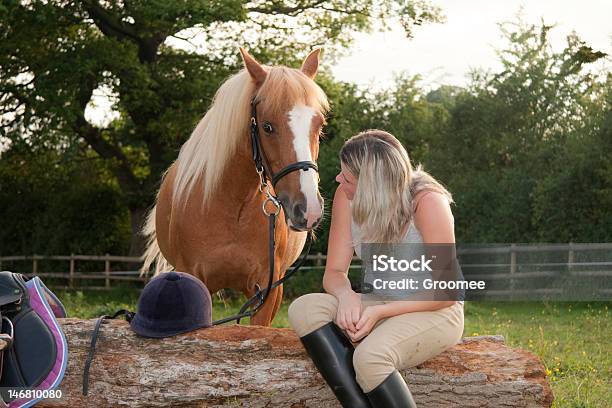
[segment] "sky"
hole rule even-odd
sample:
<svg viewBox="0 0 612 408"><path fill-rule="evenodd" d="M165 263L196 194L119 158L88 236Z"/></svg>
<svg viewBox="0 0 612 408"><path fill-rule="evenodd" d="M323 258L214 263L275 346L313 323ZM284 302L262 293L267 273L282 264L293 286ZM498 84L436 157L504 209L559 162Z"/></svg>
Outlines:
<svg viewBox="0 0 612 408"><path fill-rule="evenodd" d="M392 31L367 34L356 34L354 45L350 48L346 57L340 59L331 69L336 79L359 84L363 87L384 88L392 86L394 74L406 71L410 74L420 74L427 85L434 87L439 84L466 85L470 69L477 68L494 69L499 67L495 50L504 43L498 24L505 21L516 21L516 15L522 7L523 20L530 23L539 23L543 17L546 25L557 24L556 28L549 33L554 50L561 50L566 43L565 37L573 30L594 49L612 54L612 0L431 0L433 4L440 6L447 19L446 23L425 25L415 28L412 39L407 39L398 23Z"/></svg>
<svg viewBox="0 0 612 408"><path fill-rule="evenodd" d="M431 89L443 84L464 85L468 82L468 73L475 68L493 69L500 68L495 50L504 44L498 24L505 21L516 21L516 14L522 9L523 20L530 23L539 23L544 15L546 25L557 24L556 28L549 33L554 49L561 50L565 44L565 37L573 30L592 47L612 55L612 0L430 0L434 4L440 6L446 18L446 23L430 24L415 28L412 39L407 39L399 24L395 24L390 32L356 33L354 43L347 51L345 56L329 68L336 79L357 84L362 88L379 89L392 87L394 75L403 72L422 75L422 85ZM98 89L86 112L86 118L96 125L104 126L117 115L109 110L110 103L103 89Z"/></svg>

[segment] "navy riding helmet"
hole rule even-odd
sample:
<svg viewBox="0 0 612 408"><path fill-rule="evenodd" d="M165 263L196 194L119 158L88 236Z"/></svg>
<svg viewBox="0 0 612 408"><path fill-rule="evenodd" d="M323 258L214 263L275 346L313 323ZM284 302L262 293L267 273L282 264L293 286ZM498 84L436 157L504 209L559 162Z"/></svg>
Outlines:
<svg viewBox="0 0 612 408"><path fill-rule="evenodd" d="M169 337L201 328L212 326L212 305L210 293L204 284L200 280L189 274L175 271L160 274L153 278L145 287L138 301L137 312L130 324L133 331L139 335L146 337L157 338Z"/></svg>

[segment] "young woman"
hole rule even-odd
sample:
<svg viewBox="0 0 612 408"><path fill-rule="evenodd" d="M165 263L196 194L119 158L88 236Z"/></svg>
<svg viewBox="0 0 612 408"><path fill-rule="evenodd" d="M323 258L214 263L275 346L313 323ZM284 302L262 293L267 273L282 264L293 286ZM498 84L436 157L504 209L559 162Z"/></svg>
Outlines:
<svg viewBox="0 0 612 408"><path fill-rule="evenodd" d="M354 136L346 142L340 152L341 170L336 179L340 184L334 196L327 259L323 282L326 293L307 294L295 300L289 307L289 319L313 361L344 407L416 407L411 394L398 370L422 363L457 343L463 332L463 301L362 301L361 296L352 290L347 274L354 250L360 256L360 242L411 243L454 243L454 222L450 207L453 198L446 189L419 167L413 171L407 152L398 140L389 133L378 130L369 130Z"/></svg>

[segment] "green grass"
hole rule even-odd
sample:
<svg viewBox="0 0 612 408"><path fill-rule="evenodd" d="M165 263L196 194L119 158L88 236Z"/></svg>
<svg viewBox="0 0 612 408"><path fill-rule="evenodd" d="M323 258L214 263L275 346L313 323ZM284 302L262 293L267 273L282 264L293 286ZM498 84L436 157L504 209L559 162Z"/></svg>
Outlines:
<svg viewBox="0 0 612 408"><path fill-rule="evenodd" d="M612 343L609 304L569 303L560 302L552 303L467 302L465 312L465 336L491 334L502 334L509 346L518 347L534 352L544 362L555 397L554 407L585 408L606 408L612 405L612 360L610 354Z"/></svg>
<svg viewBox="0 0 612 408"><path fill-rule="evenodd" d="M136 310L139 291L130 289L116 289L107 292L99 291L75 291L71 292L65 291L57 291L56 293L66 308L69 317L75 317L87 319L95 318L107 314L111 314L121 309ZM219 296L215 295L213 298L213 321L239 313L240 306L247 300L242 296L236 299L224 300ZM289 305L290 301L283 301L281 308L273 322L272 327L289 327L287 316L287 309ZM248 319L241 321L242 324L248 324Z"/></svg>
<svg viewBox="0 0 612 408"><path fill-rule="evenodd" d="M464 336L499 334L504 336L508 345L532 351L544 362L555 397L554 408L606 408L612 405L612 360L610 353L612 346L612 330L610 326L609 303L513 302L466 302ZM111 292L61 292L57 294L64 303L71 317L91 318L123 308L135 310L139 292L127 290L116 290ZM213 319L218 319L238 312L244 298L223 301L220 297L214 296ZM285 300L273 323L273 327L288 327L287 310L290 301Z"/></svg>

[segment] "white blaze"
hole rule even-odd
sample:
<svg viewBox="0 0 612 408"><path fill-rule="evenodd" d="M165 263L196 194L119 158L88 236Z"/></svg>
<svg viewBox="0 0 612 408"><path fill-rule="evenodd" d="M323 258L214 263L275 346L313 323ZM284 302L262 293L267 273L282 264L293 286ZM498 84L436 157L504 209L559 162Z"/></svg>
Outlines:
<svg viewBox="0 0 612 408"><path fill-rule="evenodd" d="M310 131L313 117L317 114L313 108L302 105L297 105L289 113L289 124L294 136L293 143L297 158L297 161L313 161L310 146ZM317 175L315 169L308 169L307 171L299 170L301 191L306 199L307 207L306 211L307 227L311 227L322 215L322 210L317 195Z"/></svg>

